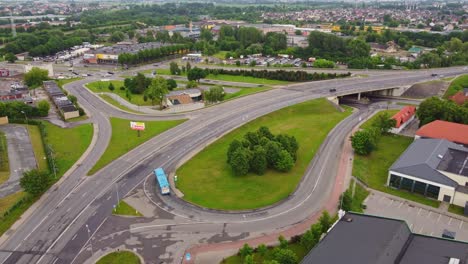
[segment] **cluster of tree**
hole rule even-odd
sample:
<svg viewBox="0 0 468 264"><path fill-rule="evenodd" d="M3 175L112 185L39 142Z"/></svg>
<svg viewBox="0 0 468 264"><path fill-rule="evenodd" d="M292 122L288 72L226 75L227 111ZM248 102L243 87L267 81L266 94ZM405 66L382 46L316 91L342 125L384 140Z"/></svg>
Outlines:
<svg viewBox="0 0 468 264"><path fill-rule="evenodd" d="M324 211L316 224L312 225L304 234L292 237L290 241L286 240L281 234L278 238L278 246L269 249L265 244L261 244L255 249L248 244L244 244L242 248L240 248L237 255L242 259L242 263L247 264L254 264L254 255L263 259L265 258L269 250L271 250L272 259L268 261L263 261L264 264L296 264L300 262L297 256L290 248L290 243L300 243L301 246L308 251L312 249L319 241L323 233L326 233L333 223L334 220L327 211Z"/></svg>
<svg viewBox="0 0 468 264"><path fill-rule="evenodd" d="M390 117L388 113L384 112L385 113L378 114L371 124L371 128L362 129L358 131L351 136L351 140L352 146L355 152L360 155L367 155L371 153L376 147L379 139L381 135L389 132L395 125L396 121Z"/></svg>
<svg viewBox="0 0 468 264"><path fill-rule="evenodd" d="M48 70L37 68L39 67L32 67L32 69L24 75L24 81L26 85L30 88L35 88L40 86L44 83L42 82L45 81L49 79L48 74Z"/></svg>
<svg viewBox="0 0 468 264"><path fill-rule="evenodd" d="M215 42L210 42L217 48L221 50L231 51L225 56L238 58L241 55L255 54L276 55L281 51L287 49L287 37L285 33L270 32L264 35L261 31L253 27L244 27L234 28L224 24L220 29L218 40Z"/></svg>
<svg viewBox="0 0 468 264"><path fill-rule="evenodd" d="M223 101L225 94L223 87L219 86L212 86L214 87L210 87L210 89L206 91L204 91L203 95L205 102L210 103L216 103L222 101Z"/></svg>
<svg viewBox="0 0 468 264"><path fill-rule="evenodd" d="M124 86L120 87L121 90L127 90L126 97L131 101L131 94L143 94L144 101L150 100L152 103L152 105L158 104L162 107L164 100L164 96L171 90L175 89L178 85L174 79L164 79L163 77L147 78L143 73L138 73L136 77L130 78L125 78L124 82ZM115 89L113 84L109 83L108 89L112 91Z"/></svg>
<svg viewBox="0 0 468 264"><path fill-rule="evenodd" d="M50 107L48 102L44 100L38 102L37 106L34 106L17 101L7 102L0 102L0 116L8 116L9 119L22 119L26 116L27 118L40 117L47 117Z"/></svg>
<svg viewBox="0 0 468 264"><path fill-rule="evenodd" d="M235 140L231 142L227 152L227 162L231 167L235 175L244 175L251 172L261 175L269 168L284 172L290 171L294 165L297 157L297 151L299 146L294 136L280 134L276 136L271 133L267 127L261 127L255 132L247 132L242 140Z"/></svg>
<svg viewBox="0 0 468 264"><path fill-rule="evenodd" d="M152 105L159 104L161 110L163 108L163 104L165 96L169 91L168 87L167 80L162 77L156 77L151 80L150 86L149 84L148 88L144 91L144 93L143 97L144 101L150 100L152 104Z"/></svg>
<svg viewBox="0 0 468 264"><path fill-rule="evenodd" d="M339 78L346 77L350 76L350 73L343 74L329 73L309 73L305 71L297 71L275 70L276 71L268 70L248 70L238 69L234 70L224 69L211 69L207 68L203 70L205 74L205 76L209 74L215 74L213 75L222 74L238 76L246 76L276 80L296 82L312 81ZM195 67L193 70L198 68Z"/></svg>
<svg viewBox="0 0 468 264"><path fill-rule="evenodd" d="M133 65L141 63L149 62L164 58L165 57L177 54L182 54L186 52L190 49L190 45L181 44L177 44L179 45L163 46L158 48L141 50L134 54L130 53L124 53L120 54L118 59L118 63L122 65Z"/></svg>
<svg viewBox="0 0 468 264"><path fill-rule="evenodd" d="M179 66L176 62L172 62L170 63L170 67L169 69L171 74L174 75L179 75L184 74L191 70L192 68L192 67L190 63L191 62L187 62L185 66L179 67Z"/></svg>
<svg viewBox="0 0 468 264"><path fill-rule="evenodd" d="M4 49L4 53L11 53L16 54L28 51L30 56L36 57L37 56L45 56L54 54L59 51L65 50L76 45L81 45L85 41L90 41L89 34L82 36L75 34L66 34L59 30L37 30L34 32L22 33L5 45Z"/></svg>
<svg viewBox="0 0 468 264"><path fill-rule="evenodd" d="M29 171L24 172L20 180L20 186L28 193L35 197L40 195L46 191L53 182L54 179L52 174L46 171L41 171L34 169Z"/></svg>
<svg viewBox="0 0 468 264"><path fill-rule="evenodd" d="M468 102L461 106L449 100L444 100L437 97L432 97L423 101L419 106L416 112L417 117L420 121L420 126L422 126L433 121L437 120L441 120L463 124L468 124Z"/></svg>
<svg viewBox="0 0 468 264"><path fill-rule="evenodd" d="M345 62L357 58L369 57L370 51L370 46L363 40L358 38L352 39L347 39L331 34L314 31L310 33L308 38L309 46L307 49L309 56L313 56L329 60L336 61L343 61Z"/></svg>
<svg viewBox="0 0 468 264"><path fill-rule="evenodd" d="M324 59L317 59L313 64L314 67L319 68L333 68L335 67L335 63L332 61L331 61Z"/></svg>

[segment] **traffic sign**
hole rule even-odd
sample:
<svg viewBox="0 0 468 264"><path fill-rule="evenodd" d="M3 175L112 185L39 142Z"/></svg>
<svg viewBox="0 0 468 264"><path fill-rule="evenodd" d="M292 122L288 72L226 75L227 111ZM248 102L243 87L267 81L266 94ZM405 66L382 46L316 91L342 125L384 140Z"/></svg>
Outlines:
<svg viewBox="0 0 468 264"><path fill-rule="evenodd" d="M190 261L191 259L191 254L190 253L186 253L185 257L186 261Z"/></svg>

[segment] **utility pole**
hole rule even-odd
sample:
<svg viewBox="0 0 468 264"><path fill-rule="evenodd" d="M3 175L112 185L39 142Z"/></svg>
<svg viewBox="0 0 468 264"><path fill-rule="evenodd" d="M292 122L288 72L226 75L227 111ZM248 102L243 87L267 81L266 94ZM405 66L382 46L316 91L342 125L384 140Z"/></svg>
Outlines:
<svg viewBox="0 0 468 264"><path fill-rule="evenodd" d="M17 36L16 30L16 26L14 22L13 15L12 11L10 9L10 14L11 26L12 36L15 37Z"/></svg>
<svg viewBox="0 0 468 264"><path fill-rule="evenodd" d="M94 255L93 250L92 243L90 235L90 230L88 224L86 224L87 231L88 235L88 239L90 243L90 246L92 255Z"/></svg>

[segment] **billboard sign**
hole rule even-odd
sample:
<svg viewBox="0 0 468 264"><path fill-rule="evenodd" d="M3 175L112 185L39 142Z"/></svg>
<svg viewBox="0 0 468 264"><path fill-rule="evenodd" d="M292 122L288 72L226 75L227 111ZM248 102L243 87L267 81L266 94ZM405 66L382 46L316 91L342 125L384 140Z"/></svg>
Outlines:
<svg viewBox="0 0 468 264"><path fill-rule="evenodd" d="M140 131L145 130L145 123L141 122L132 122L134 121L130 122L130 127L132 130L136 130Z"/></svg>

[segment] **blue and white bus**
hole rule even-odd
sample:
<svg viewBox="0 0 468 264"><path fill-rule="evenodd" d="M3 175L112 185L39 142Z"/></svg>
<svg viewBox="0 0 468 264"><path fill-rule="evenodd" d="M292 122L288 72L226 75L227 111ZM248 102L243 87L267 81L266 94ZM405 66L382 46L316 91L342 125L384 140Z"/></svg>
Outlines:
<svg viewBox="0 0 468 264"><path fill-rule="evenodd" d="M170 187L167 178L163 169L161 168L157 168L154 172L155 176L160 188L161 194L165 195L166 194L170 194Z"/></svg>

